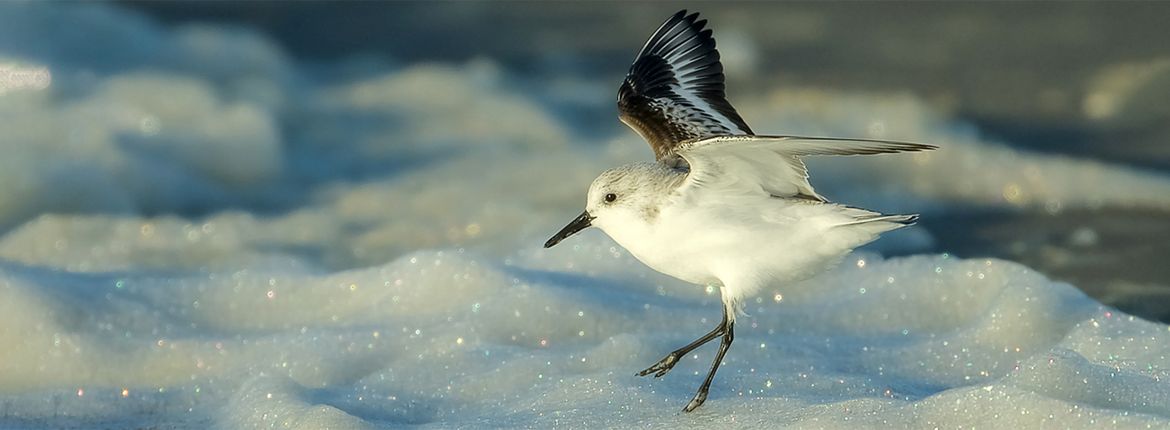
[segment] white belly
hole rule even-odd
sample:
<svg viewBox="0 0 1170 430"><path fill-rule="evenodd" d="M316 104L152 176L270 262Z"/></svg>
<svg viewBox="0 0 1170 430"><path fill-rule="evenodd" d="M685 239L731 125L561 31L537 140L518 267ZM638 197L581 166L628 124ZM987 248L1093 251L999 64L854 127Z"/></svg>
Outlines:
<svg viewBox="0 0 1170 430"><path fill-rule="evenodd" d="M603 227L610 236L646 265L658 271L687 282L702 285L723 285L730 299L737 300L754 293L760 288L809 278L830 267L859 243L843 237L852 234L847 227L831 227L836 221L806 214L804 208L793 208L778 205L775 211L766 214L733 209L719 213L699 211L682 212L665 209L655 223L639 223L611 224Z"/></svg>

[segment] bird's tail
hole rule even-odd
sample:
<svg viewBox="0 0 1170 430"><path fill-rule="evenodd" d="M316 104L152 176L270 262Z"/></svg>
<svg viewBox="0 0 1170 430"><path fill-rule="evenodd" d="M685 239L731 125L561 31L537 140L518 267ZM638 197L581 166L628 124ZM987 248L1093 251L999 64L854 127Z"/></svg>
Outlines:
<svg viewBox="0 0 1170 430"><path fill-rule="evenodd" d="M841 224L839 226L844 226L878 222L885 222L897 224L901 226L907 226L915 224L919 218L919 214L889 215L873 213L856 218L852 221Z"/></svg>
<svg viewBox="0 0 1170 430"><path fill-rule="evenodd" d="M834 228L845 227L865 237L859 239L859 245L876 239L879 234L914 224L919 218L919 214L902 214L888 215L857 208L850 207L851 211L849 220L835 225Z"/></svg>

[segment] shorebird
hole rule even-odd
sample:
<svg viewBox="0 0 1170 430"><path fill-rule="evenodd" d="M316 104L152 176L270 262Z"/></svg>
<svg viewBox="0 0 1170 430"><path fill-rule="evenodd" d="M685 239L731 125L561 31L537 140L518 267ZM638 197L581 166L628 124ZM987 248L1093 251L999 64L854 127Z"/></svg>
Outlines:
<svg viewBox="0 0 1170 430"><path fill-rule="evenodd" d="M733 341L736 317L741 301L767 286L805 280L833 266L853 249L876 239L882 233L915 223L918 215L888 215L830 202L813 189L801 157L816 155L865 155L936 149L932 145L865 139L755 135L726 98L722 68L711 30L704 28L707 22L683 10L670 17L649 39L638 54L617 94L620 119L645 139L653 150L657 161L630 164L605 171L589 187L585 211L546 242L546 249L589 226L597 226L647 266L688 283L719 286L723 315L719 324L707 334L669 354L637 375L662 377L691 351L720 336L721 343L707 376L684 411L688 413L704 403L715 375Z"/></svg>

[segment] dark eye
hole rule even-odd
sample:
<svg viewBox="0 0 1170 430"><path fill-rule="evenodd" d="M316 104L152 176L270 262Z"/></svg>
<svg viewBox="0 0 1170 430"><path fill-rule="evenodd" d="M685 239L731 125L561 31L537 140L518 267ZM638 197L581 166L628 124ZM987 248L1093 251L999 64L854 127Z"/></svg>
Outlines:
<svg viewBox="0 0 1170 430"><path fill-rule="evenodd" d="M606 202L611 202L615 201L617 196L613 193L609 193L604 196L605 203Z"/></svg>

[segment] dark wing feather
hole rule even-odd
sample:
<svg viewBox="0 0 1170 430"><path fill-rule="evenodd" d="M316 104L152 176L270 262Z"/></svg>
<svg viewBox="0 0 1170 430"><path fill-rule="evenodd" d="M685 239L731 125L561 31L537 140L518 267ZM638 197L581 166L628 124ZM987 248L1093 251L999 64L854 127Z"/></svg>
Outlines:
<svg viewBox="0 0 1170 430"><path fill-rule="evenodd" d="M722 135L751 135L752 131L726 99L722 68L711 29L704 30L707 20L698 20L698 13L687 15L684 9L669 18L649 39L638 55L618 92L620 119L647 140L659 161L673 154L675 146L684 141Z"/></svg>

